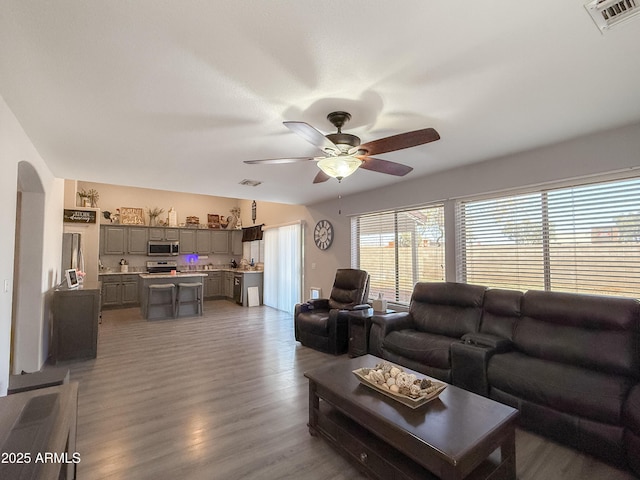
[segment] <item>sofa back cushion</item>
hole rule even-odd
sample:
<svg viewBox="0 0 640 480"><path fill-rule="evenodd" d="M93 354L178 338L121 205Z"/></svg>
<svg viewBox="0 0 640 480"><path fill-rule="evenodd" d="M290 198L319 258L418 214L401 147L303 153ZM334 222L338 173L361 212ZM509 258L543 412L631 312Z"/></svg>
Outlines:
<svg viewBox="0 0 640 480"><path fill-rule="evenodd" d="M483 310L480 331L483 333L494 335L512 340L513 338L514 325L521 315L521 302L523 295L522 291L499 289L490 289L485 292Z"/></svg>
<svg viewBox="0 0 640 480"><path fill-rule="evenodd" d="M416 329L420 331L457 338L459 338L466 333L477 332L479 328L484 295L486 287L459 283L445 282L432 283L422 282L416 284L413 291L410 307L410 312Z"/></svg>
<svg viewBox="0 0 640 480"><path fill-rule="evenodd" d="M636 377L640 376L640 347L639 302L635 299L593 295L553 292L529 291L524 294L522 301L522 319L516 324L513 341L517 348L528 355L544 359L595 369L605 372Z"/></svg>

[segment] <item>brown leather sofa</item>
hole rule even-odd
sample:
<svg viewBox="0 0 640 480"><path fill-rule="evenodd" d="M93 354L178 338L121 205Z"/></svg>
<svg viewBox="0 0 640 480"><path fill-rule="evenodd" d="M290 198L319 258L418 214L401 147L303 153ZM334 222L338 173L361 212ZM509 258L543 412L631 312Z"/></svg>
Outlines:
<svg viewBox="0 0 640 480"><path fill-rule="evenodd" d="M640 475L640 305L637 299L552 292L496 290L462 284L419 284L415 288L409 312L392 316L373 316L370 341L371 353L518 408L522 426L617 465L629 467ZM444 327L445 301L452 315L450 328ZM473 322L471 311L480 310L479 322ZM434 350L445 348L450 345L448 353ZM475 302L469 302L473 287Z"/></svg>
<svg viewBox="0 0 640 480"><path fill-rule="evenodd" d="M332 354L341 354L346 352L348 348L348 319L347 312L351 310L367 309L371 306L365 303L368 296L369 286L369 276L366 271L355 269L338 269L335 278L330 297L328 298L310 300L305 303L294 305L294 325L295 339L306 346Z"/></svg>
<svg viewBox="0 0 640 480"><path fill-rule="evenodd" d="M626 455L629 465L636 474L640 476L640 385L635 385L627 398L623 414L623 421L626 427L624 434L624 441L626 448Z"/></svg>
<svg viewBox="0 0 640 480"><path fill-rule="evenodd" d="M370 335L370 348L373 354L447 382L451 384L451 359L450 350L451 344L459 342L465 333L479 331L485 287L464 284L442 283L417 283L413 291L409 311L373 317Z"/></svg>

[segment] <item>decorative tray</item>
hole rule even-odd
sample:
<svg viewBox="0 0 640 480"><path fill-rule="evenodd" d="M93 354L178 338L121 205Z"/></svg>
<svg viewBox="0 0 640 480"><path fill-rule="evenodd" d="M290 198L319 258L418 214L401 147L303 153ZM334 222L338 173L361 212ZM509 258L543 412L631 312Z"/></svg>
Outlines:
<svg viewBox="0 0 640 480"><path fill-rule="evenodd" d="M426 378L419 378L415 375L406 373L402 368L388 362L381 362L372 368L362 368L352 371L361 383L411 408L417 408L438 397L441 392L446 388L447 384Z"/></svg>

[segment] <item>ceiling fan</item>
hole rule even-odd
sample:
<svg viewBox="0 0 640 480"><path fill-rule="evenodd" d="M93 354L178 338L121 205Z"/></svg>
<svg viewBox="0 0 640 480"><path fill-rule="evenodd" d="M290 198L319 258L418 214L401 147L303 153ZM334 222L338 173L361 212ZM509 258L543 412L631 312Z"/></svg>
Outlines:
<svg viewBox="0 0 640 480"><path fill-rule="evenodd" d="M337 133L324 135L317 129L305 122L291 121L283 122L285 126L302 137L322 151L322 156L310 157L289 157L283 158L243 161L248 164L278 164L311 161L317 161L321 170L314 179L313 183L325 182L330 178L335 178L339 181L355 172L359 168L397 176L404 176L414 169L402 164L372 157L376 155L413 147L435 141L440 139L438 132L432 128L413 131L386 137L362 144L359 137L347 133L343 133L341 129L352 117L348 112L337 111L329 114L327 118L337 129Z"/></svg>

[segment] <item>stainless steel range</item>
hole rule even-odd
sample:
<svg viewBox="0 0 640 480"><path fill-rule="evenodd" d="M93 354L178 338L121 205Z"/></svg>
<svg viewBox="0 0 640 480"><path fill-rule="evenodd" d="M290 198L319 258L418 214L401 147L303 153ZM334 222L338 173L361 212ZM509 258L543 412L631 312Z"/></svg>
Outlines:
<svg viewBox="0 0 640 480"><path fill-rule="evenodd" d="M147 261L146 264L147 272L150 274L158 273L156 274L165 273L163 274L169 273L173 270L177 270L177 261Z"/></svg>

